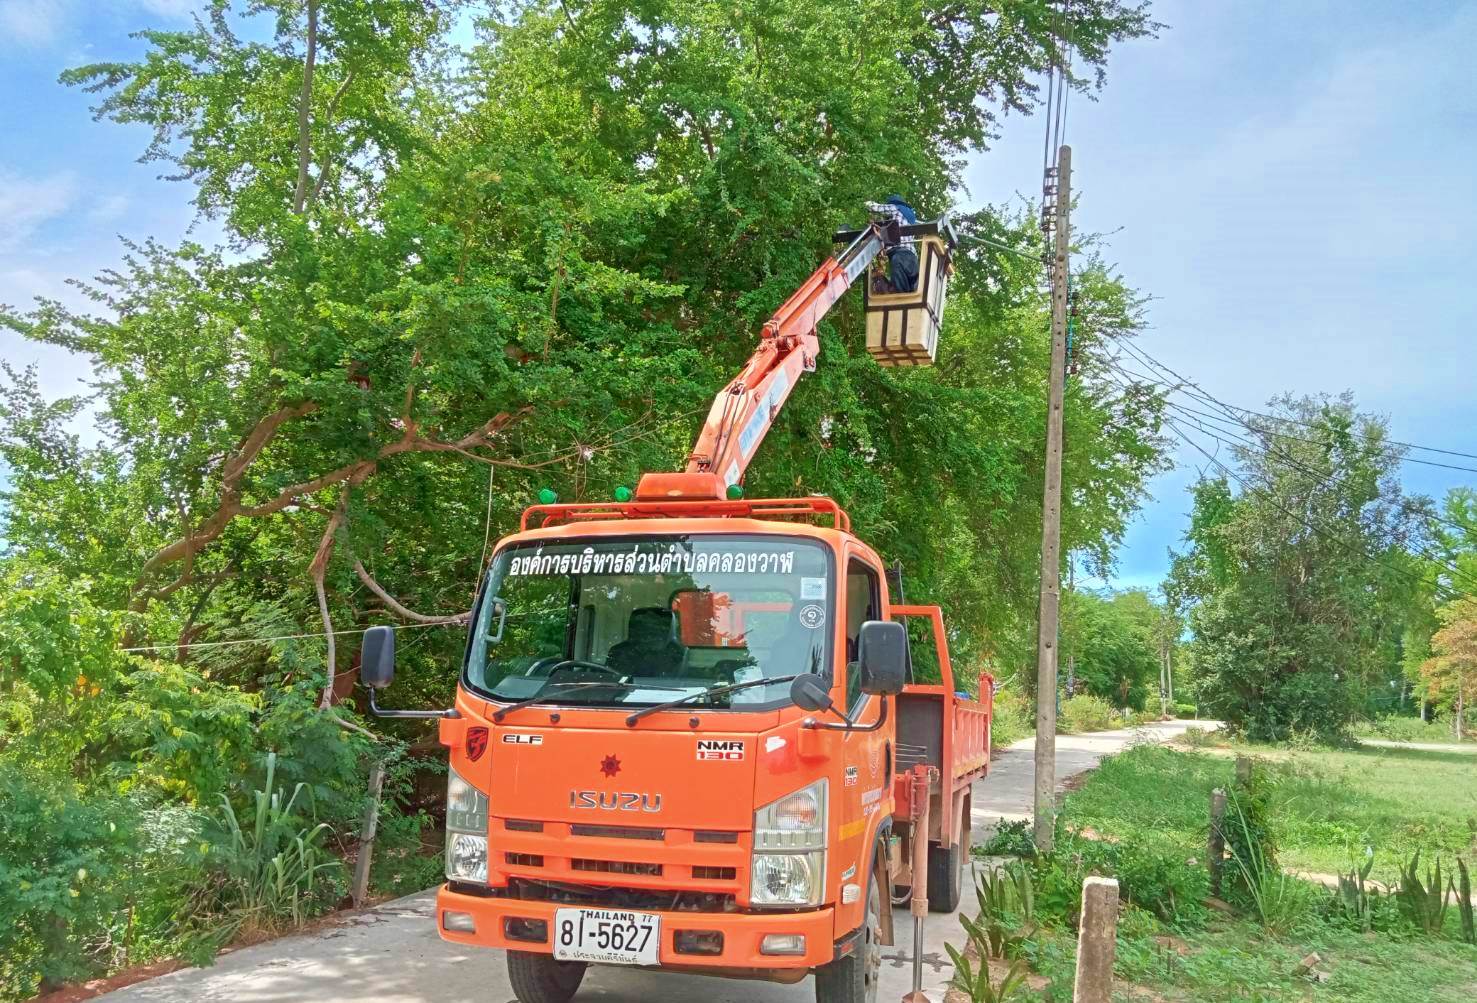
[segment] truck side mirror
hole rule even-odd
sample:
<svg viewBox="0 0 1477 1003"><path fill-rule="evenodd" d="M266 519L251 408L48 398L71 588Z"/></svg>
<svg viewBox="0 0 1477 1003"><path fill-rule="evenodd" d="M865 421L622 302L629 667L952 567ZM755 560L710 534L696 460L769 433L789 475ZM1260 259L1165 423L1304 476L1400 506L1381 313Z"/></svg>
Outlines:
<svg viewBox="0 0 1477 1003"><path fill-rule="evenodd" d="M903 690L907 675L908 636L905 626L901 623L882 621L867 621L861 625L858 640L858 656L856 669L860 674L860 689L864 694L882 696L895 695Z"/></svg>
<svg viewBox="0 0 1477 1003"><path fill-rule="evenodd" d="M813 674L804 674L795 677L791 684L790 695L792 702L803 710L811 712L833 709L833 704L830 696L829 685L823 677Z"/></svg>
<svg viewBox="0 0 1477 1003"><path fill-rule="evenodd" d="M360 683L372 690L387 687L393 680L395 672L395 633L392 627L380 625L368 628L363 635L361 652Z"/></svg>

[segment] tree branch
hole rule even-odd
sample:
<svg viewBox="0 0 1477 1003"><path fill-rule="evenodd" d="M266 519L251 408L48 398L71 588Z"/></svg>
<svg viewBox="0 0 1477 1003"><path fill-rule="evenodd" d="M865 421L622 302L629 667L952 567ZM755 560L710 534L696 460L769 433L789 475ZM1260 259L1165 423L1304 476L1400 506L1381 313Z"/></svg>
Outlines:
<svg viewBox="0 0 1477 1003"><path fill-rule="evenodd" d="M332 96L328 105L324 118L325 127L331 126L341 99L354 78L354 71L350 70ZM316 204L331 170L327 152L325 151L319 168L318 175L308 201L309 206Z"/></svg>
<svg viewBox="0 0 1477 1003"><path fill-rule="evenodd" d="M361 581L390 609L402 618L425 624L458 623L466 621L471 615L470 611L448 616L429 616L412 611L397 601L368 573L361 561L356 558L354 562L354 570Z"/></svg>
<svg viewBox="0 0 1477 1003"><path fill-rule="evenodd" d="M316 60L318 20L318 0L307 0L307 32L303 82L298 111L298 175L293 201L293 212L300 215L303 211L307 192L308 176L311 154L310 112L314 68Z"/></svg>
<svg viewBox="0 0 1477 1003"><path fill-rule="evenodd" d="M325 587L326 567L334 545L336 533L345 518L351 487L347 482L340 492L339 502L327 524L310 567L320 614L324 629L326 645L326 681L319 708L325 710L332 706L336 676L336 647L331 616L328 606Z"/></svg>

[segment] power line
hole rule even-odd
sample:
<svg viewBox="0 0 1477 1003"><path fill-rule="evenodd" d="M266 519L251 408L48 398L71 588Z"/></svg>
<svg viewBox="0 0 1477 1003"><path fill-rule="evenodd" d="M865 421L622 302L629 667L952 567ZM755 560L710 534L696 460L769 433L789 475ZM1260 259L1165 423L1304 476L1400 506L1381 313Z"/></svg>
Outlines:
<svg viewBox="0 0 1477 1003"><path fill-rule="evenodd" d="M1295 418L1263 412L1237 405L1232 405L1220 400L1193 381L1183 376L1145 351L1124 341L1118 344L1140 361L1152 369L1166 373L1180 384L1193 387L1204 401L1228 410L1312 428L1321 428L1318 424ZM1386 438L1384 441L1391 445L1435 453L1477 460L1477 454ZM1176 385L1162 380L1151 379L1146 381L1167 386ZM1431 461L1412 460L1411 462L1426 463ZM1368 433L1354 432L1368 438ZM1471 468L1454 468L1466 470Z"/></svg>
<svg viewBox="0 0 1477 1003"><path fill-rule="evenodd" d="M1324 441L1265 429L1251 423L1222 405L1222 414L1211 414L1170 399L1166 393L1162 398L1167 405L1175 407L1179 411L1224 424L1234 424L1264 438L1273 437L1323 446L1328 444ZM1168 389L1169 393L1180 393L1202 403L1207 399L1184 390L1179 386L1160 382L1109 360L1107 365L1119 374L1135 381L1151 383ZM1417 513L1428 519L1442 524L1465 534L1471 532L1469 527L1446 518L1437 512L1415 509ZM1453 469L1477 472L1477 468L1456 467L1449 465L1432 463L1398 455L1395 460L1402 463L1420 463ZM1221 403L1210 397L1211 407ZM1270 416L1266 416L1274 420L1291 420ZM1297 423L1317 428L1306 423ZM1220 428L1230 434L1230 430Z"/></svg>
<svg viewBox="0 0 1477 1003"><path fill-rule="evenodd" d="M1291 454L1284 451L1274 451L1272 447L1255 443L1232 432L1223 432L1237 440L1233 442L1221 437L1192 418L1200 431L1224 445L1235 447L1239 444L1249 449L1258 450L1265 454L1277 457L1291 466L1317 479L1324 485L1331 485L1335 482L1332 474L1326 474L1312 469L1298 462ZM1418 545L1411 545L1407 548L1416 555L1445 571L1456 581L1477 588L1477 580L1438 554ZM1165 401L1172 406L1177 406L1173 402Z"/></svg>
<svg viewBox="0 0 1477 1003"><path fill-rule="evenodd" d="M126 647L117 649L121 652L130 653L178 649L184 647L192 650L272 643L279 641L305 639L320 639L329 636L359 635L365 633L367 628L272 636L263 638L250 638L211 642L191 642L184 644L177 642L162 644ZM439 623L423 623L403 624L396 627L397 631L434 627L465 626L465 620L450 620Z"/></svg>
<svg viewBox="0 0 1477 1003"><path fill-rule="evenodd" d="M1317 535L1341 545L1350 553L1369 563L1375 564L1401 575L1419 584L1426 584L1424 577L1383 561L1357 548L1347 540L1342 540L1327 530L1284 507L1268 492L1249 483L1204 448L1171 418L1164 418L1179 440L1193 448L1224 473L1236 481L1244 490L1261 495L1285 515L1299 522L1306 528ZM1442 597L1448 601L1457 598L1475 598L1472 594L1453 589L1438 582L1433 584L1437 590L1447 593Z"/></svg>

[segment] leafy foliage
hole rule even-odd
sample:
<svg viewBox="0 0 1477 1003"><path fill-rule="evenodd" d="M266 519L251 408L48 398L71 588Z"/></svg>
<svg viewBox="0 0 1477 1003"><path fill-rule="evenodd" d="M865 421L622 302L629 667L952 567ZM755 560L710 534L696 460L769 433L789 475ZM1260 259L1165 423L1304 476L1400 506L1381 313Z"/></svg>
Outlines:
<svg viewBox="0 0 1477 1003"><path fill-rule="evenodd" d="M1240 493L1223 478L1197 484L1188 551L1175 558L1170 591L1191 607L1192 647L1202 705L1232 728L1258 740L1278 740L1300 731L1335 740L1345 734L1372 688L1383 688L1398 671L1400 625L1421 577L1406 547L1422 538L1416 503L1403 495L1395 476L1401 452L1388 442L1382 421L1357 412L1348 396L1340 398L1285 398L1274 401L1275 417L1254 420L1278 445L1271 449L1233 448Z"/></svg>
<svg viewBox="0 0 1477 1003"><path fill-rule="evenodd" d="M142 32L142 56L69 69L62 81L95 95L98 118L146 129L144 158L170 165L222 246L130 240L119 268L85 283L86 310L50 301L0 313L6 328L86 356L95 370L93 397L47 401L31 370L0 377L0 455L9 476L0 521L0 764L71 813L133 805L145 822L119 828L123 858L136 862L158 821L182 810L180 833L198 834L201 813L244 787L266 797L266 821L220 818L240 871L213 852L108 895L81 888L75 927L117 928L120 904L134 897L132 943L164 944L188 931L163 906L202 891L208 918L285 923L332 896L329 860L347 853L370 752L398 757L427 733L410 723L388 736L365 729L353 696L354 649L335 636L393 617L427 626L401 647L397 687L406 702L449 703L466 611L493 536L512 528L533 492L547 484L567 499L597 499L643 472L680 466L702 411L752 347L760 324L830 250L832 230L895 189L930 216L954 207L965 153L987 147L999 116L1035 107L1035 76L1072 44L1080 91L1099 88L1110 48L1158 29L1142 3L1106 0L1057 13L1052 3L800 3L565 0L477 8L412 0L215 0L189 29ZM860 306L853 297L823 327L820 366L767 439L748 494L829 493L846 505L871 544L906 563L910 597L948 601L960 665L1016 671L1032 652L1048 311L1035 262L965 241L938 366L924 372L883 371L863 351ZM1069 387L1067 477L1094 488L1064 500L1063 545L1102 569L1164 455L1157 402L1092 373ZM1077 274L1076 350L1087 364L1142 327L1144 297L1102 262L1085 255ZM397 850L375 871L397 888L429 872L408 859L426 825L403 780L380 825ZM956 219L964 234L1031 249L1039 239L1030 210L985 209ZM115 965L117 952L74 953L58 978ZM476 43L457 49L451 31L462 15L478 19ZM53 931L19 918L13 927L34 952ZM318 824L289 812L311 795ZM96 437L72 431L92 412Z"/></svg>
<svg viewBox="0 0 1477 1003"><path fill-rule="evenodd" d="M1416 928L1428 935L1439 935L1442 930L1450 901L1451 881L1444 882L1439 856L1433 866L1428 866L1423 881L1420 870L1420 850L1402 867L1400 881L1394 894L1402 912Z"/></svg>
<svg viewBox="0 0 1477 1003"><path fill-rule="evenodd" d="M197 909L202 916L222 918L230 934L240 928L273 930L285 924L297 925L336 900L343 892L328 879L343 866L323 848L328 825L304 815L307 785L299 782L290 792L276 785L276 754L268 753L265 768L265 788L253 791L243 816L223 794L218 820L219 830L213 835L209 863L212 882L200 891Z"/></svg>

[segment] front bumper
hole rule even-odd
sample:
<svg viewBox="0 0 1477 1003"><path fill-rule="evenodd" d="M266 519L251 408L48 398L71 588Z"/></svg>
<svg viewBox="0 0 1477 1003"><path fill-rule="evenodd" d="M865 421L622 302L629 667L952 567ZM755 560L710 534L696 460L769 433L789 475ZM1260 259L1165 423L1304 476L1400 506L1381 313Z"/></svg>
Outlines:
<svg viewBox="0 0 1477 1003"><path fill-rule="evenodd" d="M832 961L835 953L833 909L827 906L817 910L784 913L754 912L709 913L686 911L652 911L661 919L661 942L658 956L662 965L683 968L786 969L811 969ZM462 894L443 884L437 895L438 930L443 939L456 943L539 953L552 953L551 942L536 943L507 937L507 920L542 920L552 932L556 909L568 907L549 902ZM711 931L723 933L723 949L719 955L678 953L674 937L681 931ZM800 934L806 937L806 953L793 955L761 955L760 942L768 934ZM444 917L449 910L471 915L476 932L448 931Z"/></svg>

